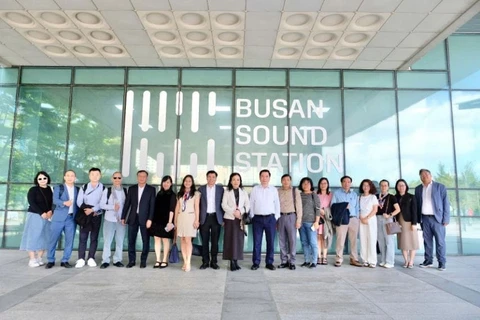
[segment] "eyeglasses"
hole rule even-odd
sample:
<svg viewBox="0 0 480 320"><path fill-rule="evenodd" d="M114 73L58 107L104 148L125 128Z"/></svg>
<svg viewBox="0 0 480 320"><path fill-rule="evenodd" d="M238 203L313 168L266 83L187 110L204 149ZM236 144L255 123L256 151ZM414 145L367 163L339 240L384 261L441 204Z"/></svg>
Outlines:
<svg viewBox="0 0 480 320"><path fill-rule="evenodd" d="M46 177L40 177L36 179L39 181L44 180L48 180L48 178Z"/></svg>
<svg viewBox="0 0 480 320"><path fill-rule="evenodd" d="M122 179L122 177L113 177L113 179L117 180L118 179Z"/></svg>

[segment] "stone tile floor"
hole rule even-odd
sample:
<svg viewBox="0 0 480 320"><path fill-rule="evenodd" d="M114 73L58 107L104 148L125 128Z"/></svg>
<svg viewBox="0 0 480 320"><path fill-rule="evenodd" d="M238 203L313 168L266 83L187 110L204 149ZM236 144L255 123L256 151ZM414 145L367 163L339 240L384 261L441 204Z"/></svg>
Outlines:
<svg viewBox="0 0 480 320"><path fill-rule="evenodd" d="M17 250L0 250L0 319L143 319L224 319L228 320L243 319L417 319L480 319L480 256L448 256L447 270L442 272L435 269L403 269L402 257L398 257L395 269L378 268L374 269L353 267L346 264L337 269L331 264L311 269L283 270L269 271L262 266L258 271L250 271L250 256L241 262L242 270L234 272L228 271L228 262L222 261L220 270L199 270L200 258L194 256L192 272L186 273L181 270L182 263L172 264L167 269L153 269L154 253L150 254L146 270L137 266L131 269L111 267L104 270L98 268L64 269L58 265L48 270L42 268L28 268L26 254ZM416 266L423 260L417 257Z"/></svg>

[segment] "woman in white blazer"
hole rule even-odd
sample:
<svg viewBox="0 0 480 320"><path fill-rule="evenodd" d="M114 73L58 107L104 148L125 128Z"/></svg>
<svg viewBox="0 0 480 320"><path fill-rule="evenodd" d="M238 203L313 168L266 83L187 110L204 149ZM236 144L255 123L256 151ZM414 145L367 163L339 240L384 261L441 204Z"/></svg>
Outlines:
<svg viewBox="0 0 480 320"><path fill-rule="evenodd" d="M224 215L224 236L223 259L226 260L230 260L230 267L231 271L235 271L241 269L238 264L238 260L243 260L244 239L245 235L243 228L246 227L241 224L243 214L249 211L250 207L249 198L247 192L243 190L242 179L240 173L232 173L230 176L226 192L224 193L222 201L222 207L225 212Z"/></svg>

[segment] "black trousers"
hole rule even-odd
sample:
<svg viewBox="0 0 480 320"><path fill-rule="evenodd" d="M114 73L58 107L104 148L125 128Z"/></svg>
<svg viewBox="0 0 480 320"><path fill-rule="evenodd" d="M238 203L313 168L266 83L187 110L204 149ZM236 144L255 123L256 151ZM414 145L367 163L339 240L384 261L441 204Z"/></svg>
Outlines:
<svg viewBox="0 0 480 320"><path fill-rule="evenodd" d="M90 234L90 245L89 250L88 259L95 259L95 255L98 245L98 238L102 220L102 215L92 217L91 223L84 227L80 228L79 244L78 249L78 258L85 260L87 241Z"/></svg>
<svg viewBox="0 0 480 320"><path fill-rule="evenodd" d="M136 263L136 241L139 228L143 244L142 249L141 258L141 262L146 263L150 247L150 237L148 233L145 225L139 225L138 214L136 214L136 218L134 224L128 225L128 251L129 263Z"/></svg>
<svg viewBox="0 0 480 320"><path fill-rule="evenodd" d="M208 214L206 218L205 223L200 226L200 233L202 241L202 262L205 263L213 262L217 263L218 247L218 243L221 229L221 225L218 223L217 219L216 214ZM210 256L210 242L211 240L211 259Z"/></svg>

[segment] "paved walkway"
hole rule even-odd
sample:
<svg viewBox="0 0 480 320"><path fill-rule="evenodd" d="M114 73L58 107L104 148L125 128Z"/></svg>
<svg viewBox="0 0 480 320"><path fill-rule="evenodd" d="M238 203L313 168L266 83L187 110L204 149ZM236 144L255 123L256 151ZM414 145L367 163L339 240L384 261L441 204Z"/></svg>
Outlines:
<svg viewBox="0 0 480 320"><path fill-rule="evenodd" d="M224 319L228 320L243 319L394 319L473 319L480 319L480 256L448 257L447 270L443 272L432 269L402 269L401 257L397 257L397 267L389 270L381 268L358 268L347 265L335 269L332 264L311 270L298 267L296 271L284 270L269 271L262 266L258 271L251 271L249 259L242 262L242 270L234 272L227 271L227 262L222 262L220 270L199 270L200 258L194 257L194 267L190 273L181 272L181 263L172 265L165 269L153 269L153 253L149 256L147 269L139 269L138 265L131 269L111 267L104 270L98 268L66 269L56 266L48 271L42 267L33 269L28 267L25 252L14 250L0 250L0 319L143 319ZM419 256L416 266L422 261Z"/></svg>

